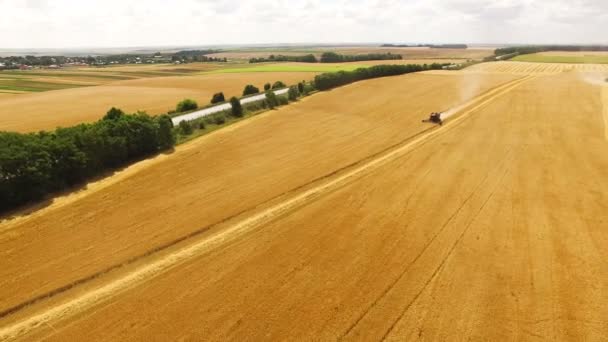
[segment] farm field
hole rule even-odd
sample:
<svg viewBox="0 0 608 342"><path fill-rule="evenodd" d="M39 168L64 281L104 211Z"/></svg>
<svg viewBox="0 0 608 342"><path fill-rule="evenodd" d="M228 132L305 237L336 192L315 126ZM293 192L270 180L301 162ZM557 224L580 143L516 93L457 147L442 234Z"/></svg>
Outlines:
<svg viewBox="0 0 608 342"><path fill-rule="evenodd" d="M354 340L446 340L453 336L479 340L606 340L608 275L606 266L608 236L601 223L608 221L608 181L602 176L607 167L608 89L576 72L528 69L508 71L494 66L523 62L477 64L474 70L422 73L365 81L314 95L297 103L256 117L178 147L175 152L134 165L75 194L63 197L31 214L0 223L0 246L4 253L0 270L0 336L63 341L98 336L107 340L161 338L196 340L291 339ZM442 127L420 123L430 111L460 108ZM383 91L367 95L381 86Z"/></svg>
<svg viewBox="0 0 608 342"><path fill-rule="evenodd" d="M608 273L605 267L607 235L601 224L608 219L605 205L608 182L601 176L608 165L605 151L608 143L603 135L599 89L568 74L538 76L511 85L481 108L465 113L466 119L446 126L423 142L368 172L309 200L250 231L237 236L223 235L232 242L178 264L172 270L109 299L109 303L55 327L56 331L44 327L37 336L50 340L81 339L91 334L113 340L126 336L142 340L151 335L189 339L234 340L250 339L445 340L459 334L463 339L496 340L528 340L538 338L553 340L606 340Z"/></svg>
<svg viewBox="0 0 608 342"><path fill-rule="evenodd" d="M1 268L2 278L0 312L49 291L133 258L245 211L268 204L298 188L398 143L408 137L430 128L419 120L439 106L445 108L452 107L475 95L516 79L509 75L488 76L474 80L477 86L464 93L461 89L472 80L469 75L455 73L448 76L417 74L362 82L319 94L287 107L261 115L177 148L176 152L134 166L117 175L118 179L100 187L91 186L91 193L77 196L75 200L64 199L27 217L5 222L0 227L0 245L6 254ZM366 95L381 84L386 87L386 91L372 97ZM222 227L214 227L203 234L220 232ZM403 102L390 101L397 97L402 98ZM19 316L10 315L9 322ZM54 249L42 248L53 244Z"/></svg>
<svg viewBox="0 0 608 342"><path fill-rule="evenodd" d="M218 64L204 63L195 63L184 65L160 65L114 66L90 71L91 68L77 68L73 70L49 71L28 71L0 73L0 92L7 95L0 97L0 130L9 130L22 132L54 129L58 126L65 126L94 121L103 116L110 107L115 106L130 112L144 110L151 114L165 113L174 108L175 104L184 98L193 98L201 105L207 105L213 93L221 91L227 96L240 96L244 85L252 83L261 89L264 83L280 80L289 84L312 79L317 73L348 70L382 64L413 64L462 62L462 60L453 60L416 60L372 61L328 64L292 63L255 64L239 63Z"/></svg>
<svg viewBox="0 0 608 342"><path fill-rule="evenodd" d="M208 104L214 93L223 91L226 97L240 96L245 84L254 84L262 89L264 83L280 80L289 83L312 79L316 73L299 72L295 73L285 72L273 72L257 73L209 74L193 76L167 76L115 82L101 86L67 89L40 93L15 95L0 99L0 130L7 130L23 132L53 129L58 126L66 126L99 120L113 105L129 112L144 110L151 114L165 113L174 108L177 102L185 98L192 98L202 106Z"/></svg>
<svg viewBox="0 0 608 342"><path fill-rule="evenodd" d="M67 67L59 70L45 69L37 69L24 71L18 70L9 70L0 72L0 92L8 91L27 92L40 92L61 89L110 84L115 81L159 77L186 76L198 75L210 72L229 73L254 72L324 72L340 70L350 70L360 67L381 64L395 64L408 63L412 64L449 63L458 63L466 61L466 57L449 57L459 55L458 53L442 55L437 53L427 54L415 53L419 57L393 61L366 61L362 63L319 64L301 63L283 63L259 65L246 63L250 52L231 52L227 53L213 54L222 57L229 57L232 61L228 63L193 63L177 65L173 64L156 64L122 65L99 67ZM252 54L258 56L268 57L267 51ZM342 53L357 53L358 50L351 52L345 51ZM467 56L471 53L463 53L462 56Z"/></svg>
<svg viewBox="0 0 608 342"><path fill-rule="evenodd" d="M190 339L288 339L305 338L374 340L445 339L456 334L483 340L517 339L540 335L553 340L573 339L602 340L605 334L608 274L602 266L608 234L599 228L606 219L607 182L600 176L608 165L608 89L599 81L608 71L604 66L500 62L479 64L459 72L436 71L360 82L319 94L284 108L264 114L178 147L175 152L136 164L75 194L62 197L38 211L0 223L0 245L5 252L0 271L0 339L11 334L55 340L78 340L92 334L112 340L123 338L144 339L151 334ZM199 83L196 78L168 77L115 82L115 86L162 88L169 79L175 88L189 89ZM440 129L420 122L429 112L463 105Z"/></svg>
<svg viewBox="0 0 608 342"><path fill-rule="evenodd" d="M463 70L463 72L484 73L507 73L520 75L535 74L553 74L572 71L585 73L588 72L600 77L608 72L608 65L600 64L578 64L574 63L570 64L566 63L536 63L528 62L506 61L499 61L501 62L482 63L471 66ZM446 72L440 71L435 73L441 74Z"/></svg>
<svg viewBox="0 0 608 342"><path fill-rule="evenodd" d="M550 51L548 52L544 52L532 54L520 55L512 59L515 61L542 63L568 63L572 64L576 63L589 64L608 64L608 52L579 52L557 51Z"/></svg>
<svg viewBox="0 0 608 342"><path fill-rule="evenodd" d="M27 92L39 92L59 89L89 86L102 85L117 81L156 77L196 75L218 69L234 67L240 67L243 63L190 63L185 65L165 64L122 65L98 67L78 67L70 66L60 69L6 70L0 72L0 91L13 90Z"/></svg>
<svg viewBox="0 0 608 342"><path fill-rule="evenodd" d="M186 75L191 73L204 72L220 68L226 65L225 63L204 62L206 63L171 64L141 64L115 65L95 68L85 67L80 67L76 70L83 71L90 71L92 69L100 73L112 73L128 75L137 74L141 73L141 74L145 75L149 74L158 76L165 74L171 74Z"/></svg>
<svg viewBox="0 0 608 342"><path fill-rule="evenodd" d="M242 49L211 54L210 56L223 58L247 60L253 58L267 57L271 54L278 54L294 56L311 53L318 57L324 52L330 51L342 54L392 53L395 54L401 54L403 58L412 60L419 59L452 59L456 60L479 59L492 55L493 49L437 49L413 47L409 48L366 46L365 47L357 46L355 47L326 47L322 48L318 47L304 48L271 48L249 49Z"/></svg>
<svg viewBox="0 0 608 342"><path fill-rule="evenodd" d="M422 64L443 63L461 63L467 61L463 59L406 59L402 60L388 60L366 61L338 63L301 63L293 62L271 63L258 63L248 64L238 67L234 66L210 71L210 73L230 73L253 72L333 72L343 70L350 71L359 68L363 68L378 65Z"/></svg>
<svg viewBox="0 0 608 342"><path fill-rule="evenodd" d="M608 46L605 35L608 1L503 0L487 4L461 0L427 1L146 1L94 1L0 0L0 271L0 342L160 341L285 342L440 342L608 342Z"/></svg>

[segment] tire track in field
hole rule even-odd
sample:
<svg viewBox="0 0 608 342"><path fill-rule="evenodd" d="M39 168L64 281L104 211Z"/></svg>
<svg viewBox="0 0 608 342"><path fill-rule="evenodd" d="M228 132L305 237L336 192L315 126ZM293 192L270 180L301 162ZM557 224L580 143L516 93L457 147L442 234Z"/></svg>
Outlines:
<svg viewBox="0 0 608 342"><path fill-rule="evenodd" d="M242 210L219 221L198 229L147 251L139 255L130 258L122 262L108 266L104 269L87 276L80 278L60 287L54 289L13 306L0 311L0 319L14 314L27 307L65 292L79 285L87 283L111 272L127 266L145 258L168 249L188 240L193 239L212 229L259 209L268 206L280 199L294 195L313 184L321 182L349 169L354 167L396 148L414 138L430 131L433 127L423 130L361 160L353 162L330 173L316 178L308 182L253 206Z"/></svg>
<svg viewBox="0 0 608 342"><path fill-rule="evenodd" d="M602 92L601 96L602 98L603 111L604 127L604 134L606 139L608 140L608 84L607 86L603 86L601 90Z"/></svg>
<svg viewBox="0 0 608 342"><path fill-rule="evenodd" d="M479 182L456 209L445 221L442 225L431 238L423 247L420 251L403 269L399 274L380 294L337 339L341 340L347 337L370 312L377 306L380 301L387 296L403 278L411 268L427 251L445 230L452 221L459 215L462 210L489 179L489 175L502 166L502 162L487 173L483 179ZM423 288L414 299L406 307L405 312L422 292L425 287L430 283L430 281L441 267L449 255L449 253L444 259L440 266L436 269L434 273L425 284ZM392 330L392 326L388 331ZM392 325L396 324L397 320Z"/></svg>
<svg viewBox="0 0 608 342"><path fill-rule="evenodd" d="M439 265L410 302L402 309L400 313L383 335L380 341L385 341L390 334L412 305L417 302L418 299L428 287L440 274L448 260L478 217L485 208L488 203L494 195L498 187L503 181L510 169L508 167L503 173L499 180L492 189L479 208L475 213L456 240L452 245L446 255L442 259ZM480 187L488 178L491 171L479 185ZM509 155L512 151L508 151L505 160L509 159ZM509 165L511 163L503 163L499 164L501 168L504 164ZM476 190L471 195L472 198Z"/></svg>
<svg viewBox="0 0 608 342"><path fill-rule="evenodd" d="M471 114L500 96L507 93L533 77L529 76L503 84L470 101L461 114L448 121L441 127L433 126L405 140L362 160L345 167L308 184L310 188L306 189L307 185L300 186L300 191L293 190L288 193L291 197L258 212L229 226L225 229L198 242L143 265L124 275L68 301L32 315L0 329L0 340L18 338L49 324L72 316L111 298L124 291L163 273L173 267L201 255L206 252L233 240L326 194L336 190L387 163L408 153L432 139L459 125ZM25 305L19 305L19 309L9 312L12 314L36 302L51 298L87 281L83 281L77 284L64 286L65 290L57 292ZM177 244L177 242L161 249L157 247L151 252L141 256L132 262L152 255ZM96 279L107 271L88 278L88 280ZM197 235L203 234L201 230ZM180 242L189 238L183 238Z"/></svg>

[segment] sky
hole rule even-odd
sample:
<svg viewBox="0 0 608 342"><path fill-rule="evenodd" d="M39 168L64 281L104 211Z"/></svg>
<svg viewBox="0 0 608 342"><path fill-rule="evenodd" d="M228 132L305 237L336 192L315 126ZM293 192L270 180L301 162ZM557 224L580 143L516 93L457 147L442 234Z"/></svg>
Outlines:
<svg viewBox="0 0 608 342"><path fill-rule="evenodd" d="M608 44L608 0L497 0L491 1L469 0L251 0L103 0L0 0L0 48L59 48L212 45L231 44L320 43L458 43L481 44Z"/></svg>

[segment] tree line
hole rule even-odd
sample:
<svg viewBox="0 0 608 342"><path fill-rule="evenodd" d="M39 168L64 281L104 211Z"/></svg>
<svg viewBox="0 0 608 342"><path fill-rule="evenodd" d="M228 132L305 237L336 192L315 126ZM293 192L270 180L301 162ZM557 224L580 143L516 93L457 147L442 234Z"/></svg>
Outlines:
<svg viewBox="0 0 608 342"><path fill-rule="evenodd" d="M250 58L249 63L277 62L292 62L313 63L317 63L318 61L316 57L312 54L306 54L308 55L295 56L275 55L271 55L267 58L260 57L258 58Z"/></svg>
<svg viewBox="0 0 608 342"><path fill-rule="evenodd" d="M21 56L8 56L4 57L0 56L0 63L5 64L5 69L17 69L20 65L39 66L61 65L73 63L78 63L94 65L121 64L127 64L153 62L156 58L160 62L179 61L183 63L196 62L227 62L226 58L207 56L210 54L218 53L222 50L206 49L208 50L184 50L173 53L162 54L161 52L157 52L150 54L129 54L131 53L122 54L91 56L64 56L60 55L42 56L35 56L31 55Z"/></svg>
<svg viewBox="0 0 608 342"><path fill-rule="evenodd" d="M378 65L366 68L359 68L353 71L341 71L325 73L315 76L314 81L315 88L319 90L326 90L351 83L362 80L388 76L392 76L427 70L438 70L443 68L446 64L433 63L429 65L410 64L404 65Z"/></svg>
<svg viewBox="0 0 608 342"><path fill-rule="evenodd" d="M320 62L323 63L329 63L352 62L360 61L381 60L401 60L402 58L401 54L383 53L372 53L366 54L348 55L344 55L333 52L326 52L321 55Z"/></svg>
<svg viewBox="0 0 608 342"><path fill-rule="evenodd" d="M311 54L300 56L271 55L267 58L251 58L248 63L278 62L286 62L319 63L329 63L352 62L360 61L381 60L400 60L404 58L400 54L384 53L375 53L351 55L344 55L333 52L326 52L321 55L320 60Z"/></svg>
<svg viewBox="0 0 608 342"><path fill-rule="evenodd" d="M381 47L424 47L442 49L440 48L451 49L467 49L469 45L465 44L382 44Z"/></svg>
<svg viewBox="0 0 608 342"><path fill-rule="evenodd" d="M101 120L91 124L83 124L66 128L57 128L55 131L23 134L14 132L0 132L0 211L8 210L31 201L39 200L52 192L59 191L78 184L111 169L124 165L129 162L172 148L176 142L170 117L166 115L152 117L143 112L127 114L113 107Z"/></svg>
<svg viewBox="0 0 608 342"><path fill-rule="evenodd" d="M303 81L289 87L287 95L276 95L272 89L282 88L286 86L282 81L276 81L272 86L268 83L264 85L265 92L265 96L263 100L242 104L236 96L229 99L230 108L221 112L208 115L189 121L180 121L174 130L178 137L178 142L182 142L190 139L192 135L198 136L217 127L210 126L212 125L219 126L229 122L241 119L246 115L251 115L264 110L276 108L298 100L299 97L309 95L314 89L311 83Z"/></svg>

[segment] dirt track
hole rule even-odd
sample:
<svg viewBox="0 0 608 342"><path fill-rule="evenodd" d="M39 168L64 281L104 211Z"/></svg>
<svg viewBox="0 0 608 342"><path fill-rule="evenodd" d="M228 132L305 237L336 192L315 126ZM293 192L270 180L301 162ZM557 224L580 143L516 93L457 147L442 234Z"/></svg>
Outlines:
<svg viewBox="0 0 608 342"><path fill-rule="evenodd" d="M441 129L424 132L419 116L439 106L458 104L455 88L462 85L456 76L414 75L390 79L395 91L378 100L361 97L362 93L378 87L374 80L324 93L223 134L212 135L145 169L146 174L137 174L65 206L47 210L43 214L3 225L0 246L7 252L1 278L14 281L2 284L2 308L8 307L151 247L259 203L257 207L185 242L100 277L82 286L3 318L0 324L7 326L85 296L192 245L212 241L215 236L231 236L230 242L172 264L170 271L132 288L121 288L110 301L91 310L80 305L76 316L35 329L31 338L78 339L94 336L109 340L162 338L223 340L297 339L449 339L454 336L479 340L530 339L606 339L608 288L605 247L608 237L601 227L608 219L606 204L608 181L602 175L608 166L602 114L601 90L570 73L518 80L485 75L482 88L505 84L477 100ZM285 205L299 196L307 200L265 219L272 220L237 234L225 235L242 220ZM153 183L169 173L182 180L168 188ZM198 150L220 159L217 166L199 159ZM125 208L121 203L141 203L145 209ZM187 173L201 165L210 165L194 176ZM334 184L324 192L308 197L325 184ZM97 208L88 219L81 216L90 208ZM269 178L264 177L266 168L276 170ZM396 95L403 99L397 107L392 100ZM231 189L231 196L222 196L222 189ZM238 155L245 164L232 165ZM425 93L428 101L414 101ZM321 125L309 124L328 117ZM346 183L335 182L350 174ZM169 197L151 196L156 191Z"/></svg>

